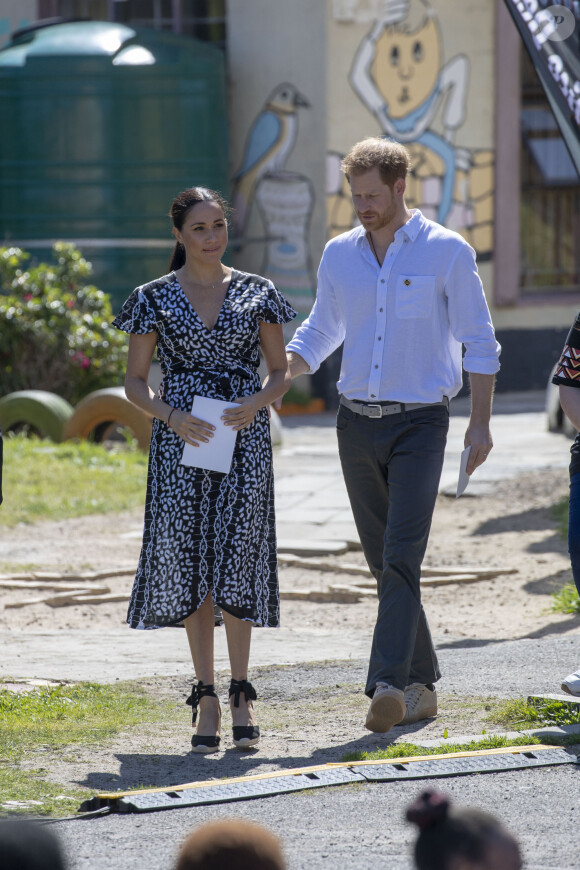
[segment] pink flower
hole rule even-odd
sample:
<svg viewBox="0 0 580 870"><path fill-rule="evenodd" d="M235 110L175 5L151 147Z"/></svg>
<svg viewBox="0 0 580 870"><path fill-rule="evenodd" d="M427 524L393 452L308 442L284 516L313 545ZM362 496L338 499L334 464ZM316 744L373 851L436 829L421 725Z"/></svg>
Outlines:
<svg viewBox="0 0 580 870"><path fill-rule="evenodd" d="M68 300L67 300L66 304L69 309L73 308L75 303L74 304L74 300L70 299Z"/></svg>
<svg viewBox="0 0 580 870"><path fill-rule="evenodd" d="M82 368L86 370L90 365L90 360L82 351L78 351L73 354L72 358L75 362L80 364Z"/></svg>
<svg viewBox="0 0 580 870"><path fill-rule="evenodd" d="M24 296L25 301L30 301L33 297L34 296L30 293L26 293Z"/></svg>

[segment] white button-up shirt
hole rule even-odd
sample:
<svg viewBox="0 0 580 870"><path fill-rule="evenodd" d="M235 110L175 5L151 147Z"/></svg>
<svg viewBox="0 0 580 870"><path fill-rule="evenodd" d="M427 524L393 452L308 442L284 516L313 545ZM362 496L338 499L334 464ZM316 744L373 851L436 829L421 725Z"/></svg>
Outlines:
<svg viewBox="0 0 580 870"><path fill-rule="evenodd" d="M498 371L500 347L496 340L482 285L477 270L474 251L461 236L424 217L419 210L414 210L409 221L397 231L380 268L363 227L358 227L333 239L326 245L319 268L317 298L309 316L299 328L287 348L303 357L313 372L344 341L341 371L337 388L347 398L365 401L438 402L445 396L452 398L462 387L462 343L465 347L463 366L467 372L494 374Z"/></svg>

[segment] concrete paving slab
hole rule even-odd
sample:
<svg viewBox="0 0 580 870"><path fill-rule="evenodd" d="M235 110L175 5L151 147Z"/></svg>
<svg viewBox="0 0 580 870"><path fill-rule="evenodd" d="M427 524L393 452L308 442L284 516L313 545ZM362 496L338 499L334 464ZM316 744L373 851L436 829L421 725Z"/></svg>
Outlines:
<svg viewBox="0 0 580 870"><path fill-rule="evenodd" d="M287 522L282 517L276 523L278 541L283 539L302 540L311 540L317 538L327 540L336 538L328 526L322 532L318 526L301 522L299 523ZM344 540L343 535L339 539Z"/></svg>
<svg viewBox="0 0 580 870"><path fill-rule="evenodd" d="M309 498L307 502L304 506L297 505L297 506L280 511L279 514L281 520L291 524L295 522L307 523L319 526L323 526L329 522L335 512L328 508L324 509L320 507L314 509L311 505Z"/></svg>
<svg viewBox="0 0 580 870"><path fill-rule="evenodd" d="M320 489L314 489L309 496L309 505L312 510L319 509L325 511L330 510L334 516L340 511L346 511L352 517L349 500L344 486L339 486L337 482L331 489L324 486Z"/></svg>
<svg viewBox="0 0 580 870"><path fill-rule="evenodd" d="M294 493L298 492L303 493L308 493L318 488L313 485L313 473L303 474L297 469L280 470L276 479L275 492L281 494ZM315 472L318 473L318 468Z"/></svg>
<svg viewBox="0 0 580 870"><path fill-rule="evenodd" d="M71 681L94 681L110 683L120 679L138 679L150 676L192 675L192 668L185 631L179 628L149 631L138 631L120 627L97 635L80 630L32 632L0 630L0 647L2 651L2 677L20 680L32 678ZM252 637L252 666L287 665L326 659L366 659L370 651L371 638L354 634L326 633L306 628L295 630L279 628L254 630ZM215 636L215 663L218 670L229 669L225 631L218 629Z"/></svg>
<svg viewBox="0 0 580 870"><path fill-rule="evenodd" d="M82 630L33 632L0 630L3 677L18 681L27 679L88 680L112 683L119 679L137 679L148 676L190 675L192 669L185 631L179 628L150 631L136 631L122 625L94 636ZM439 691L467 696L526 697L536 693L552 692L559 687L563 675L580 661L580 629L565 636L507 641L471 642L467 639L450 640L448 636L435 636L434 640L443 677L437 685ZM252 663L253 667L311 662L349 662L350 681L363 683L371 644L371 632L327 632L303 627L299 630L281 628L254 630L252 637ZM229 669L225 631L218 629L215 636L216 669Z"/></svg>
<svg viewBox="0 0 580 870"><path fill-rule="evenodd" d="M301 502L304 497L304 492L303 490L296 491L275 491L275 501L276 515L279 516L286 510L292 508Z"/></svg>
<svg viewBox="0 0 580 870"><path fill-rule="evenodd" d="M294 539L278 539L278 553L291 553L298 556L314 556L339 555L348 551L348 542L340 540L327 540L315 538L306 541Z"/></svg>

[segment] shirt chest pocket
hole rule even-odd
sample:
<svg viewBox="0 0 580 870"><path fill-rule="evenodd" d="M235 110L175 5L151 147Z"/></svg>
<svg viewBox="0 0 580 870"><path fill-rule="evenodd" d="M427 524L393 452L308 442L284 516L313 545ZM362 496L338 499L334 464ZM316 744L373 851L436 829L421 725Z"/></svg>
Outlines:
<svg viewBox="0 0 580 870"><path fill-rule="evenodd" d="M425 275L420 276L410 275L400 275L397 280L396 287L396 300L395 309L397 317L404 319L414 318L425 319L431 316L436 292L436 277Z"/></svg>

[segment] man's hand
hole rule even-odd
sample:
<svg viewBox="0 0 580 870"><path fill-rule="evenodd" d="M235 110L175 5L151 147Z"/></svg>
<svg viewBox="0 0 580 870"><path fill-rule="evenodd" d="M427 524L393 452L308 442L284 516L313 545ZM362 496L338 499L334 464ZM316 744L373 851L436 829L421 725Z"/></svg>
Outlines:
<svg viewBox="0 0 580 870"><path fill-rule="evenodd" d="M309 366L302 356L295 352L287 352L287 357L291 378L293 379L299 375L308 373L311 370ZM273 404L275 409L279 411L282 405L283 397L279 397ZM264 382L264 385L267 381L267 378Z"/></svg>
<svg viewBox="0 0 580 870"><path fill-rule="evenodd" d="M466 468L466 474L471 475L476 468L484 463L493 447L493 443L490 430L489 425L485 423L470 422L466 432L464 442L464 447L471 446L471 448Z"/></svg>
<svg viewBox="0 0 580 870"><path fill-rule="evenodd" d="M493 446L489 423L491 415L492 400L495 376L476 373L470 373L471 401L471 415L464 441L464 447L471 446L470 452L465 472L470 476L476 468L485 462Z"/></svg>

